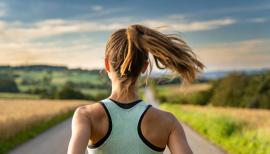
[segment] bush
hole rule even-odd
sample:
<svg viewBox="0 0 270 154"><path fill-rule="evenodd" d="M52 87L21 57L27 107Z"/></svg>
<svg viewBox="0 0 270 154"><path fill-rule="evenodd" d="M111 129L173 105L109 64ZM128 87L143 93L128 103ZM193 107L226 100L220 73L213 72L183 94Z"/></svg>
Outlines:
<svg viewBox="0 0 270 154"><path fill-rule="evenodd" d="M190 102L192 104L202 105L206 105L209 101L212 96L213 90L212 92L212 87L211 89L203 91L196 92L189 94L191 95L187 97L188 102Z"/></svg>
<svg viewBox="0 0 270 154"><path fill-rule="evenodd" d="M16 83L13 78L0 78L0 92L19 92L19 90Z"/></svg>
<svg viewBox="0 0 270 154"><path fill-rule="evenodd" d="M270 96L270 73L266 74L252 75L247 75L239 73L232 73L225 77L226 78L221 79L214 84L213 97L210 99L210 103L217 106L231 106L236 107L257 108L270 108L270 102L269 104Z"/></svg>
<svg viewBox="0 0 270 154"><path fill-rule="evenodd" d="M241 101L242 96L244 93L244 88L247 84L248 86L248 77L244 75L235 73L229 75L220 81L214 89L214 93L212 98L211 99L211 104L221 106L239 106L239 104Z"/></svg>
<svg viewBox="0 0 270 154"><path fill-rule="evenodd" d="M61 90L57 92L56 97L56 98L63 99L85 99L86 97L83 93L78 90L74 89L72 86L72 84L67 83L60 89Z"/></svg>

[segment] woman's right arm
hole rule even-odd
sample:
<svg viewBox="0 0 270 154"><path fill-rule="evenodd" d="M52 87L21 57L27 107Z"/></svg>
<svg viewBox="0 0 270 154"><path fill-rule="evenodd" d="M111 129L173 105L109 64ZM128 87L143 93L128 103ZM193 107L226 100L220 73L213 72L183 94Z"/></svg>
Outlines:
<svg viewBox="0 0 270 154"><path fill-rule="evenodd" d="M174 123L170 133L168 142L168 146L172 154L193 154L193 153L189 145L188 144L184 131L183 127L174 115L172 115L174 120L173 119Z"/></svg>
<svg viewBox="0 0 270 154"><path fill-rule="evenodd" d="M86 107L85 106L81 106L76 109L72 118L72 123L71 128L72 132L71 137L69 142L67 154L85 154L87 147L88 142L90 138L91 127L90 124L91 121L89 117L89 112L88 112Z"/></svg>

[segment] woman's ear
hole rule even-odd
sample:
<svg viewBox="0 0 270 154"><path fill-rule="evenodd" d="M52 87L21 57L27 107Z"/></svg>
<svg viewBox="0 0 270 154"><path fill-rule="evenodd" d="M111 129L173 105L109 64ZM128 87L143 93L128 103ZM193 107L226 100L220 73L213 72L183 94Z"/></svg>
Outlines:
<svg viewBox="0 0 270 154"><path fill-rule="evenodd" d="M110 72L110 68L108 59L109 58L105 57L105 67L106 71Z"/></svg>
<svg viewBox="0 0 270 154"><path fill-rule="evenodd" d="M143 74L146 70L148 66L148 62L147 60L144 64L143 69L142 67L142 72Z"/></svg>

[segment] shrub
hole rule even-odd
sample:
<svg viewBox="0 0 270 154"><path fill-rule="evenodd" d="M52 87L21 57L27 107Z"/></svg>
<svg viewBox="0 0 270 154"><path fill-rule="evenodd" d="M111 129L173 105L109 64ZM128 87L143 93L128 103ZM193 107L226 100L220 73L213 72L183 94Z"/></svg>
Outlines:
<svg viewBox="0 0 270 154"><path fill-rule="evenodd" d="M19 92L19 90L16 83L13 78L0 78L0 92Z"/></svg>
<svg viewBox="0 0 270 154"><path fill-rule="evenodd" d="M72 85L73 84L67 83L57 92L56 97L56 98L63 99L84 99L86 98L84 94L78 90L73 88Z"/></svg>
<svg viewBox="0 0 270 154"><path fill-rule="evenodd" d="M258 108L270 108L270 102L269 104L270 94L270 73L266 74L251 75L247 75L239 73L232 73L225 77L226 78L221 79L214 84L213 96L210 100L210 103L217 106L230 106L237 107Z"/></svg>

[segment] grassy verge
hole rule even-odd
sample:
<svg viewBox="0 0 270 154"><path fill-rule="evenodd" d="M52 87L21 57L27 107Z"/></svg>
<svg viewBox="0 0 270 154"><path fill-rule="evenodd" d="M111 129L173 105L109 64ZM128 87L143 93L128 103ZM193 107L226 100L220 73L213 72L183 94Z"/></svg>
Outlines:
<svg viewBox="0 0 270 154"><path fill-rule="evenodd" d="M173 113L178 119L186 123L191 127L201 134L206 137L210 140L219 145L229 153L234 154L270 154L270 139L267 133L259 131L260 130L252 128L247 122L240 120L235 117L229 115L219 113L217 110L206 110L206 112L200 112L199 110L195 110L195 108L204 108L202 107L195 107L185 110L183 106L177 104L161 103L161 108ZM241 112L238 113L241 114Z"/></svg>
<svg viewBox="0 0 270 154"><path fill-rule="evenodd" d="M5 93L1 92L0 94L0 98L3 99L40 99L40 96L31 94L17 93Z"/></svg>
<svg viewBox="0 0 270 154"><path fill-rule="evenodd" d="M4 154L6 153L20 144L36 136L42 132L53 126L58 123L72 116L74 112L74 110L61 114L57 115L45 121L41 121L33 125L27 129L17 133L17 134L12 137L5 140L0 140L0 144L1 146L0 150L0 154Z"/></svg>

